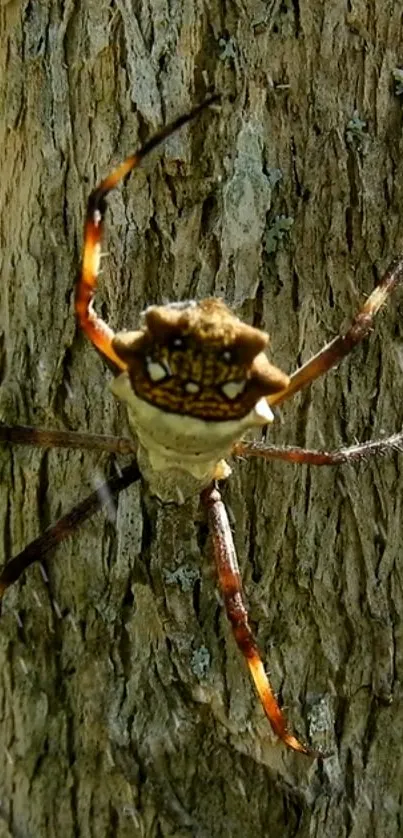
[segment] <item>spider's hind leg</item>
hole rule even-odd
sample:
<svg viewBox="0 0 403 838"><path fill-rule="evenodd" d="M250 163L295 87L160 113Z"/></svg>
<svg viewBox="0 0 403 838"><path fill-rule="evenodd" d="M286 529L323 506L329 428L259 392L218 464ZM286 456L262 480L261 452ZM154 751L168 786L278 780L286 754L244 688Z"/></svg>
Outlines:
<svg viewBox="0 0 403 838"><path fill-rule="evenodd" d="M64 448L97 451L119 454L134 454L137 449L136 443L129 438L81 432L58 430L45 430L34 427L16 425L10 426L0 421L0 444L22 445L38 447L47 449L54 448Z"/></svg>
<svg viewBox="0 0 403 838"><path fill-rule="evenodd" d="M235 640L247 663L266 715L276 735L290 748L301 753L313 756L323 755L319 754L300 742L288 729L285 717L277 701L267 676L250 626L243 593L240 573L227 513L219 491L213 484L201 493L202 503L207 509L214 554L221 591L223 595L227 615L231 624Z"/></svg>
<svg viewBox="0 0 403 838"><path fill-rule="evenodd" d="M78 526L90 517L99 509L108 503L124 489L140 478L140 474L135 460L132 464L122 469L120 473L99 486L97 490L75 506L69 512L48 528L8 562L3 567L0 574L0 601L8 587L15 583L30 565L47 557L54 548L72 534Z"/></svg>
<svg viewBox="0 0 403 838"><path fill-rule="evenodd" d="M231 452L233 456L239 456L244 458L255 457L266 460L281 460L289 463L313 465L330 465L335 466L343 464L352 464L365 462L374 457L385 456L392 453L403 453L403 431L386 438L370 441L331 451L306 449L292 446L280 447L259 442L242 441L235 443Z"/></svg>

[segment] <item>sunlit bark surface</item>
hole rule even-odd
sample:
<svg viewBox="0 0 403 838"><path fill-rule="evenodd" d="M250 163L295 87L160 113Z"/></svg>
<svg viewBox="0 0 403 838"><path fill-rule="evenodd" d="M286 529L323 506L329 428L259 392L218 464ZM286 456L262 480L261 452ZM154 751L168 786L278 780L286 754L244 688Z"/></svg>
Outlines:
<svg viewBox="0 0 403 838"><path fill-rule="evenodd" d="M224 93L221 114L206 115L168 141L164 151L111 195L97 309L115 329L136 328L145 304L221 295L243 319L271 332L270 358L287 373L309 358L350 319L394 254L403 251L400 217L403 197L402 98L392 76L402 57L401 4L384 0L366 2L173 0L81 0L6 0L0 4L0 375L0 420L48 428L125 435L126 417L108 391L109 371L75 327L72 292L79 265L86 197L101 177L165 123L201 100L209 87ZM258 838L396 838L402 834L403 732L402 454L365 466L319 469L259 461L236 461L224 493L230 512L252 623L275 689L298 736L334 753L322 764L286 751L274 739L233 638L217 593L204 519L197 500L179 508L159 505L138 483L121 495L114 511L93 518L41 568L35 566L6 597L0 624L0 835L22 838L61 836L80 838ZM403 423L402 332L403 294L379 315L374 334L340 368L283 407L269 438L273 443L332 449L395 432ZM129 459L88 452L18 448L0 450L1 562L12 556Z"/></svg>

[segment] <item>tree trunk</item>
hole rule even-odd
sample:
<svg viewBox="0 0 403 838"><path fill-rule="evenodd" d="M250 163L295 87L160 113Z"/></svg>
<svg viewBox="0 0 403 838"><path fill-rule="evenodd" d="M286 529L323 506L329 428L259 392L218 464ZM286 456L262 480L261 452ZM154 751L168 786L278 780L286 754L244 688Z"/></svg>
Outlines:
<svg viewBox="0 0 403 838"><path fill-rule="evenodd" d="M171 0L114 0L3 1L0 7L1 83L1 413L4 422L123 435L127 430L125 414L109 392L110 373L75 325L72 302L80 255L86 197L96 182L159 127L203 98L209 86L223 93L222 111L208 112L168 141L163 151L110 197L98 309L115 329L135 328L147 303L221 295L240 317L271 332L271 358L290 372L332 338L370 292L377 277L403 245L399 221L403 187L401 103L392 76L402 54L401 4L380 0L366 2ZM263 656L294 731L333 754L322 763L287 751L274 739L234 641L219 598L203 519L197 499L182 507L162 506L137 483L119 497L114 520L99 512L46 562L47 580L37 565L6 596L0 624L1 695L0 834L21 838L44 836L248 838L402 836L402 803L403 665L401 547L402 456L395 455L364 467L326 469L237 461L225 489L252 620ZM378 318L373 335L346 362L284 408L271 434L272 441L328 449L392 433L402 427L401 292ZM110 458L93 453L16 447L2 450L0 513L5 562L115 468Z"/></svg>

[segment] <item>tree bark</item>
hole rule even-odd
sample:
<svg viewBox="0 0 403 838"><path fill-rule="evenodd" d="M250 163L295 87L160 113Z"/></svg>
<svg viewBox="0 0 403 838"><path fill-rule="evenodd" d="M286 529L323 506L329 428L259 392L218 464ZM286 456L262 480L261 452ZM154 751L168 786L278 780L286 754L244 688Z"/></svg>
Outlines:
<svg viewBox="0 0 403 838"><path fill-rule="evenodd" d="M0 199L1 284L0 315L1 421L121 435L127 431L125 415L108 390L109 372L75 326L72 297L79 264L86 197L96 182L159 127L202 99L210 86L224 95L221 111L207 113L168 141L163 151L110 197L98 309L115 329L135 328L146 304L219 295L244 319L270 332L273 362L288 372L311 356L350 319L394 254L403 249L399 219L403 187L401 103L392 80L402 52L401 5L383 0L350 3L193 0L3 2L0 6L1 164ZM286 751L273 737L233 639L217 592L203 515L196 499L182 507L162 506L137 483L121 495L111 520L100 512L56 552L43 573L36 566L7 594L0 623L0 836L214 837L389 838L402 835L403 635L401 515L402 457L395 455L364 467L327 469L236 461L225 489L252 620L264 660L295 732L333 753L323 764ZM400 292L378 318L374 335L335 371L285 406L269 438L277 443L331 448L392 433L402 427L402 296ZM0 450L2 561L11 557L116 468L110 457L72 451L17 448Z"/></svg>

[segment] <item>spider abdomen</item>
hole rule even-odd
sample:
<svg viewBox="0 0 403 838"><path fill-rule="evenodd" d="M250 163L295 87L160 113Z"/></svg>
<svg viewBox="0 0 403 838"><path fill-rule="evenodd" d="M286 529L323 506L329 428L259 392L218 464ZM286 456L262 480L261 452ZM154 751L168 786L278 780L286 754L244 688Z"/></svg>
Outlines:
<svg viewBox="0 0 403 838"><path fill-rule="evenodd" d="M225 421L208 421L189 415L170 412L139 398L133 390L128 372L124 372L114 379L111 386L112 391L117 398L126 403L130 427L139 442L138 461L141 472L152 493L165 502L181 503L189 497L198 494L214 479L222 479L230 475L230 469L223 458L229 456L234 442L240 439L246 430L266 425L274 419L266 399L261 398L247 415L240 419L232 419Z"/></svg>

